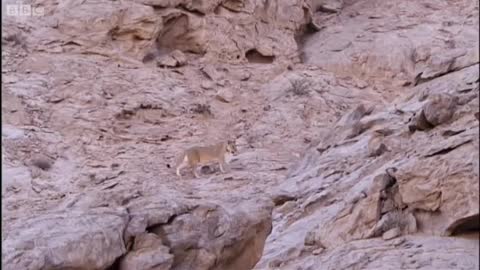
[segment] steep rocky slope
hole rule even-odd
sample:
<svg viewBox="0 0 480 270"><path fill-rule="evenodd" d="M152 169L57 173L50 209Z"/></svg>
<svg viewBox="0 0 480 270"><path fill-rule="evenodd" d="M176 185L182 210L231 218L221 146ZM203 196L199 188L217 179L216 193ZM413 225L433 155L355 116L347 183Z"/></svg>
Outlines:
<svg viewBox="0 0 480 270"><path fill-rule="evenodd" d="M478 1L347 1L253 1L164 1L160 0L84 1L33 0L24 2L44 8L45 17L2 17L2 265L7 269L464 269L478 269L479 230L479 84ZM211 143L235 137L239 151L226 175L205 168L202 179L193 179L190 174L179 180L173 169L175 155L188 146Z"/></svg>

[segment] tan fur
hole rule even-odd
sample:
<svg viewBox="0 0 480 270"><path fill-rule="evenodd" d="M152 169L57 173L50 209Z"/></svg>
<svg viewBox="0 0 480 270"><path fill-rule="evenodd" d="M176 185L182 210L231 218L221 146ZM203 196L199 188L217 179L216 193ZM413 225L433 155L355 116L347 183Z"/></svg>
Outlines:
<svg viewBox="0 0 480 270"><path fill-rule="evenodd" d="M200 177L199 176L197 170L198 166L213 162L217 162L219 164L221 172L225 172L224 166L225 168L227 166L226 155L228 154L232 155L236 153L237 149L234 141L230 141L226 142L223 142L208 146L198 146L192 147L184 151L178 158L176 164L176 174L182 178L180 171L184 168L188 167L192 168L193 173L196 178Z"/></svg>

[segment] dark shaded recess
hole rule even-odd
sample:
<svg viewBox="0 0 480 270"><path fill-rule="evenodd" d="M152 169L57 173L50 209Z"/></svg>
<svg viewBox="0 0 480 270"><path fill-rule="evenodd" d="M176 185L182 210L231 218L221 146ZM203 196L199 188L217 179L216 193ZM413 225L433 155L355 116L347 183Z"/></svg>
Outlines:
<svg viewBox="0 0 480 270"><path fill-rule="evenodd" d="M337 10L329 9L321 5L316 8L315 12L320 12L324 13L333 14L338 13Z"/></svg>
<svg viewBox="0 0 480 270"><path fill-rule="evenodd" d="M189 23L189 19L187 15L183 14L177 14L163 20L164 27L161 32L160 32L156 41L156 46L157 56L162 56L167 54L176 49L188 53L199 54L201 55L205 53L204 47L200 44L195 41L193 36L190 36L188 30Z"/></svg>
<svg viewBox="0 0 480 270"><path fill-rule="evenodd" d="M214 12L215 15L220 15L222 8L222 6L221 5L217 5L219 6L215 7Z"/></svg>
<svg viewBox="0 0 480 270"><path fill-rule="evenodd" d="M157 41L158 47L163 48L170 48L175 47L175 42L177 39L179 37L186 34L186 29L188 29L188 15L182 14L177 16L169 18L164 21L164 27L163 31L159 35Z"/></svg>
<svg viewBox="0 0 480 270"><path fill-rule="evenodd" d="M304 52L303 51L306 40L308 40L314 33L318 32L319 29L313 24L313 19L312 17L310 22L304 25L295 33L294 38L297 44L298 51L301 64L302 63L306 61ZM310 17L309 11L308 9L304 7L303 9L304 13L304 17L306 18Z"/></svg>
<svg viewBox="0 0 480 270"><path fill-rule="evenodd" d="M283 194L279 195L278 195L272 198L275 206L277 206L277 207L282 205L289 201L295 201L297 198L294 197L289 195Z"/></svg>
<svg viewBox="0 0 480 270"><path fill-rule="evenodd" d="M273 61L275 60L275 56L265 56L260 53L255 49L250 49L252 50L247 51L245 55L249 63L269 64L274 62Z"/></svg>
<svg viewBox="0 0 480 270"><path fill-rule="evenodd" d="M151 61L155 60L156 56L155 53L151 52L149 53L147 53L142 60L143 63L151 62Z"/></svg>
<svg viewBox="0 0 480 270"><path fill-rule="evenodd" d="M459 235L467 233L475 232L479 232L480 230L480 216L477 214L475 215L463 218L452 224L451 224L447 230L447 235L456 236L454 235Z"/></svg>
<svg viewBox="0 0 480 270"><path fill-rule="evenodd" d="M105 269L108 270L119 270L120 268L120 264L121 260L125 257L124 256L123 254L122 256L118 257L114 262L112 265Z"/></svg>

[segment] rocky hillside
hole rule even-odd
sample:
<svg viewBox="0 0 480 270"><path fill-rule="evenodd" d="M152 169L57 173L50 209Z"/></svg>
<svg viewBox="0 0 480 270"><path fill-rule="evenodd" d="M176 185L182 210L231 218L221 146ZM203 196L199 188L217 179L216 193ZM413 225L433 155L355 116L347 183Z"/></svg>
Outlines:
<svg viewBox="0 0 480 270"><path fill-rule="evenodd" d="M304 269L479 269L479 1L335 0L177 0L173 1L157 0L23 0L27 4L43 10L42 16L2 16L2 266L6 269L160 269L191 270ZM211 144L234 138L239 149L226 174L219 173L215 165L202 168L202 178L195 179L185 170L183 179L175 176L175 159L186 147ZM2 11L6 4L18 1L2 1Z"/></svg>

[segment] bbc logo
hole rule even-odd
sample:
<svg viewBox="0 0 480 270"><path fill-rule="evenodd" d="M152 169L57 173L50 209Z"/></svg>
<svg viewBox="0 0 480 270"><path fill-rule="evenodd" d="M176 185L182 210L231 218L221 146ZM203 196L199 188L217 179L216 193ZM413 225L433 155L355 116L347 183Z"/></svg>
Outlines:
<svg viewBox="0 0 480 270"><path fill-rule="evenodd" d="M6 7L6 15L9 16L44 16L44 8L42 7L32 7L31 5L17 4L7 4Z"/></svg>

